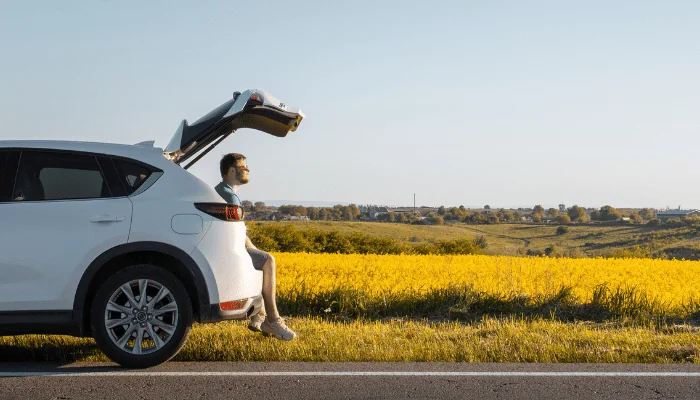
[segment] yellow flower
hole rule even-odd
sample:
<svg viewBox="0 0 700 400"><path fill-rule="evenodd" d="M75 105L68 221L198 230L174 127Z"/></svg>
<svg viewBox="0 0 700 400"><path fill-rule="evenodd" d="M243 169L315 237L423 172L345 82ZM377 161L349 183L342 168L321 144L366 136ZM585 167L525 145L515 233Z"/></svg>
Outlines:
<svg viewBox="0 0 700 400"><path fill-rule="evenodd" d="M518 294L531 296L551 294L563 286L571 287L575 295L582 301L589 301L595 287L602 284L614 287L636 288L672 307L687 303L692 299L700 299L700 262L691 261L644 259L581 259L471 255L436 256L428 255L360 255L289 253L275 253L275 257L278 262L278 291L298 290L302 285L307 291L316 292L337 288L354 289L380 297L386 292L419 295L428 291L458 285L471 285L475 290L493 293Z"/></svg>

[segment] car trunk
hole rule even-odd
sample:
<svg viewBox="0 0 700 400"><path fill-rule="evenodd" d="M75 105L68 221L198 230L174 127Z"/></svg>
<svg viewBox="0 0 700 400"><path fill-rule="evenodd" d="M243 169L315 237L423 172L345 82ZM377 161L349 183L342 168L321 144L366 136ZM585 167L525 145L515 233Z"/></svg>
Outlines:
<svg viewBox="0 0 700 400"><path fill-rule="evenodd" d="M261 90L248 90L242 93L234 92L234 97L213 110L190 125L184 119L164 151L164 155L175 163L180 164L198 154L195 158L183 168L187 169L232 133L241 128L253 129L267 133L277 137L284 137L290 132L296 130L304 116L300 109L285 106L270 94Z"/></svg>

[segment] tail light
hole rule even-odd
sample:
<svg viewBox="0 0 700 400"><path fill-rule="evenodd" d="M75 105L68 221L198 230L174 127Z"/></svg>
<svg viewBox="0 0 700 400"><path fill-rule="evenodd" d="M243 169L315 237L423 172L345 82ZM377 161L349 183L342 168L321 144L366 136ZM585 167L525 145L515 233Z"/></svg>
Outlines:
<svg viewBox="0 0 700 400"><path fill-rule="evenodd" d="M263 97L256 93L252 95L251 96L246 104L249 106L259 106L263 105Z"/></svg>
<svg viewBox="0 0 700 400"><path fill-rule="evenodd" d="M223 311L229 311L240 310L247 304L248 300L247 298L245 299L231 301L220 303L220 309Z"/></svg>
<svg viewBox="0 0 700 400"><path fill-rule="evenodd" d="M240 206L222 203L195 203L194 206L199 210L216 218L227 221L241 221L244 217L244 209Z"/></svg>

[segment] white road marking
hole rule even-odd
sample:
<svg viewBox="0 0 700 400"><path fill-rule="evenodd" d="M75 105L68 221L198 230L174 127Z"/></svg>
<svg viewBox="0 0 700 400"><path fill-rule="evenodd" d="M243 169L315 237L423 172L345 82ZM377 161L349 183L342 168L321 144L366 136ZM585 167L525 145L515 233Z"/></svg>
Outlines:
<svg viewBox="0 0 700 400"><path fill-rule="evenodd" d="M104 377L111 376L134 377L269 377L325 377L346 376L417 377L425 376L438 377L561 377L693 377L700 377L700 372L581 372L577 371L561 372L513 372L509 371L497 372L472 372L466 371L462 372L400 371L282 371L278 372L262 371L200 372L174 372L140 371L80 372L50 372L46 371L26 372L6 372L0 371L0 377L21 377L44 376L73 377Z"/></svg>

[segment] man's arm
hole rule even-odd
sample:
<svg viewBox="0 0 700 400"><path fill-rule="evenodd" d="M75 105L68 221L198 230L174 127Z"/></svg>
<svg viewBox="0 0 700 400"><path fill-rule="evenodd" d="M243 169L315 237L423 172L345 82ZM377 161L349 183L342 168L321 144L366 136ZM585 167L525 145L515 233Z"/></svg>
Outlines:
<svg viewBox="0 0 700 400"><path fill-rule="evenodd" d="M249 237L246 234L246 242L245 244L246 248L257 249L257 247L255 247Z"/></svg>

